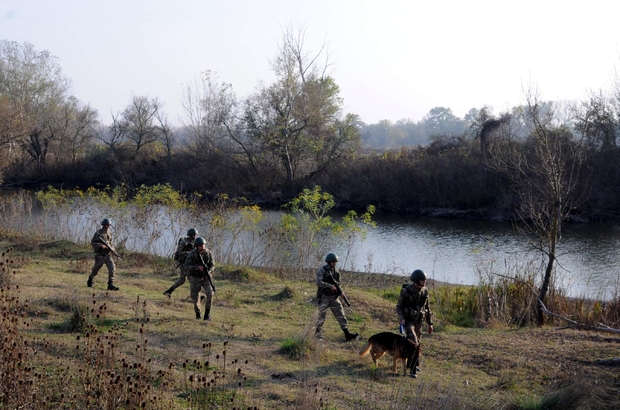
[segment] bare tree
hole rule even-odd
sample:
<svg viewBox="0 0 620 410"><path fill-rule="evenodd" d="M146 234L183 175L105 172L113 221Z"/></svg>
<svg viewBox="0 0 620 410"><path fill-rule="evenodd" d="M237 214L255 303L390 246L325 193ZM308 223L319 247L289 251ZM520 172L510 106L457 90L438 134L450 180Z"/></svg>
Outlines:
<svg viewBox="0 0 620 410"><path fill-rule="evenodd" d="M157 120L158 116L161 118L162 105L156 98L150 99L144 96L132 96L130 104L125 109L121 115L122 119L121 124L126 140L133 142L134 150L130 160L134 160L143 147L160 140L161 135Z"/></svg>
<svg viewBox="0 0 620 410"><path fill-rule="evenodd" d="M598 93L591 93L588 100L581 103L579 107L574 110L575 128L582 134L591 150L599 150L604 151L616 147L616 142L619 131L618 119L612 99L604 95L602 91Z"/></svg>
<svg viewBox="0 0 620 410"><path fill-rule="evenodd" d="M112 152L115 152L125 140L126 130L122 122L120 114L111 113L112 121L111 125L106 126L100 121L95 130L95 138L97 139L109 147Z"/></svg>
<svg viewBox="0 0 620 410"><path fill-rule="evenodd" d="M160 111L158 111L155 116L156 122L156 128L158 129L160 141L163 145L166 151L166 155L168 164L171 163L173 147L177 143L178 137L176 130L172 126L169 122L166 114Z"/></svg>
<svg viewBox="0 0 620 410"><path fill-rule="evenodd" d="M536 93L529 90L526 94L526 105L523 111L524 116L523 121L528 127L528 138L524 141L514 138L508 138L495 144L487 162L491 167L504 173L511 182L511 187L519 199L517 206L517 213L524 231L535 239L534 245L546 256L546 262L538 296L543 304L556 270L557 256L557 245L561 238L563 224L579 201L577 186L585 153L581 140L576 140L565 126L555 126L552 107L548 104L541 103ZM539 325L544 324L544 311L539 307L537 321Z"/></svg>

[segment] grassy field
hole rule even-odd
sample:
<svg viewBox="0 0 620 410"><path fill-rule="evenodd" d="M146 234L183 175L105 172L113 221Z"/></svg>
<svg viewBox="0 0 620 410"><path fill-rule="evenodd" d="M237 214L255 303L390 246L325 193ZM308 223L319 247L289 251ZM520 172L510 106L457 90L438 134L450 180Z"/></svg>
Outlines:
<svg viewBox="0 0 620 410"><path fill-rule="evenodd" d="M38 242L6 237L0 239L0 250L13 249L3 256L2 323L0 327L2 392L0 408L136 408L183 409L191 408L340 409L620 409L620 368L602 364L598 360L620 357L620 338L616 335L556 328L510 328L496 325L483 328L459 328L445 322L438 311L434 335L423 335L422 371L416 380L391 372L389 357L381 358L376 369L370 358L357 355L369 336L380 331L398 331L394 299L404 279L383 275L344 274L343 285L353 306L347 310L351 330L361 334L360 339L347 343L332 314L328 314L322 342L312 338L316 309L313 271L304 278L283 281L270 273L218 265L214 277L217 291L210 322L194 319L187 282L168 299L162 294L177 277L171 260L148 255L121 253L125 261L117 263L117 292L107 292L105 266L95 280L94 289L85 286L94 258L90 249L67 242ZM431 292L436 291L443 284L431 284Z"/></svg>

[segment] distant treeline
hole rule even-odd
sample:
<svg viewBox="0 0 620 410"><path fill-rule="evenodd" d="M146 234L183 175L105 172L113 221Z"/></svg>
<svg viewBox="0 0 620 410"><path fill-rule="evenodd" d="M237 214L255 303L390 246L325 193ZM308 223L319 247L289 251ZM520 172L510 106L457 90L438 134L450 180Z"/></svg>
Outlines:
<svg viewBox="0 0 620 410"><path fill-rule="evenodd" d="M524 203L553 203L572 219L587 221L613 219L620 216L620 150L616 144L620 128L619 95L594 94L586 101L569 105L530 99L528 103L496 116L488 107L470 110L464 119L454 116L449 108L434 107L423 120L364 124L356 114L344 113L337 83L302 50L302 38L288 31L274 62L275 81L260 85L252 96L237 98L230 84L220 83L214 73L207 72L184 92L186 115L181 125L172 125L158 99L134 95L125 109L112 117L108 126L99 121L97 112L70 94L70 81L64 77L56 59L47 52L38 52L32 45L0 40L0 181L4 186L34 188L50 185L61 187L115 186L122 184L129 188L167 183L186 194L198 193L202 199L221 193L262 204L278 205L294 197L303 189L318 186L333 195L342 208L365 209L367 205L375 205L378 212L395 212L434 215L506 219L515 217Z"/></svg>

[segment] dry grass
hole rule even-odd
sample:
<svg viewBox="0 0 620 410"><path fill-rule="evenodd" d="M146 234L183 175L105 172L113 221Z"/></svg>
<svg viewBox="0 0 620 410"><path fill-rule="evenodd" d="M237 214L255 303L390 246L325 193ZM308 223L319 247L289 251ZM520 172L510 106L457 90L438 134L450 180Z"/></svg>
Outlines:
<svg viewBox="0 0 620 410"><path fill-rule="evenodd" d="M304 409L318 408L335 409L614 409L620 407L618 368L598 364L597 360L620 356L619 336L551 327L517 329L498 324L480 328L460 328L439 319L435 334L423 337L423 369L416 380L393 374L386 363L375 369L369 357L359 357L358 352L369 336L379 331L398 331L392 293L403 282L402 278L350 275L343 281L353 306L347 313L352 331L361 331L360 339L347 344L333 316L329 316L324 327L325 340L320 342L311 338L316 309L311 271L307 278L283 282L266 272L219 266L215 274L217 293L210 322L196 320L188 296L188 285L181 286L169 300L161 294L178 277L169 261L151 256L122 254L125 261L118 264L118 292L105 292L105 271L98 276L94 288L87 288L84 268L76 269L77 263L92 256L88 250L66 242L34 243L5 238L0 244L0 250L13 246L4 280L2 305L3 323L0 329L3 378L24 382L4 385L0 408L166 408L219 408Z"/></svg>

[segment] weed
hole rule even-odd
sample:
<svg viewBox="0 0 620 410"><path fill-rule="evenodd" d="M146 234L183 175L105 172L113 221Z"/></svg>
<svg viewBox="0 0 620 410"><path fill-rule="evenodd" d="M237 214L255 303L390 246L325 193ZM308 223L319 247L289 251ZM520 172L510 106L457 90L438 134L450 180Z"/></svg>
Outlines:
<svg viewBox="0 0 620 410"><path fill-rule="evenodd" d="M308 356L312 352L314 351L314 342L308 337L302 337L298 337L286 338L282 341L279 351L283 354L287 356L292 359L302 359Z"/></svg>

